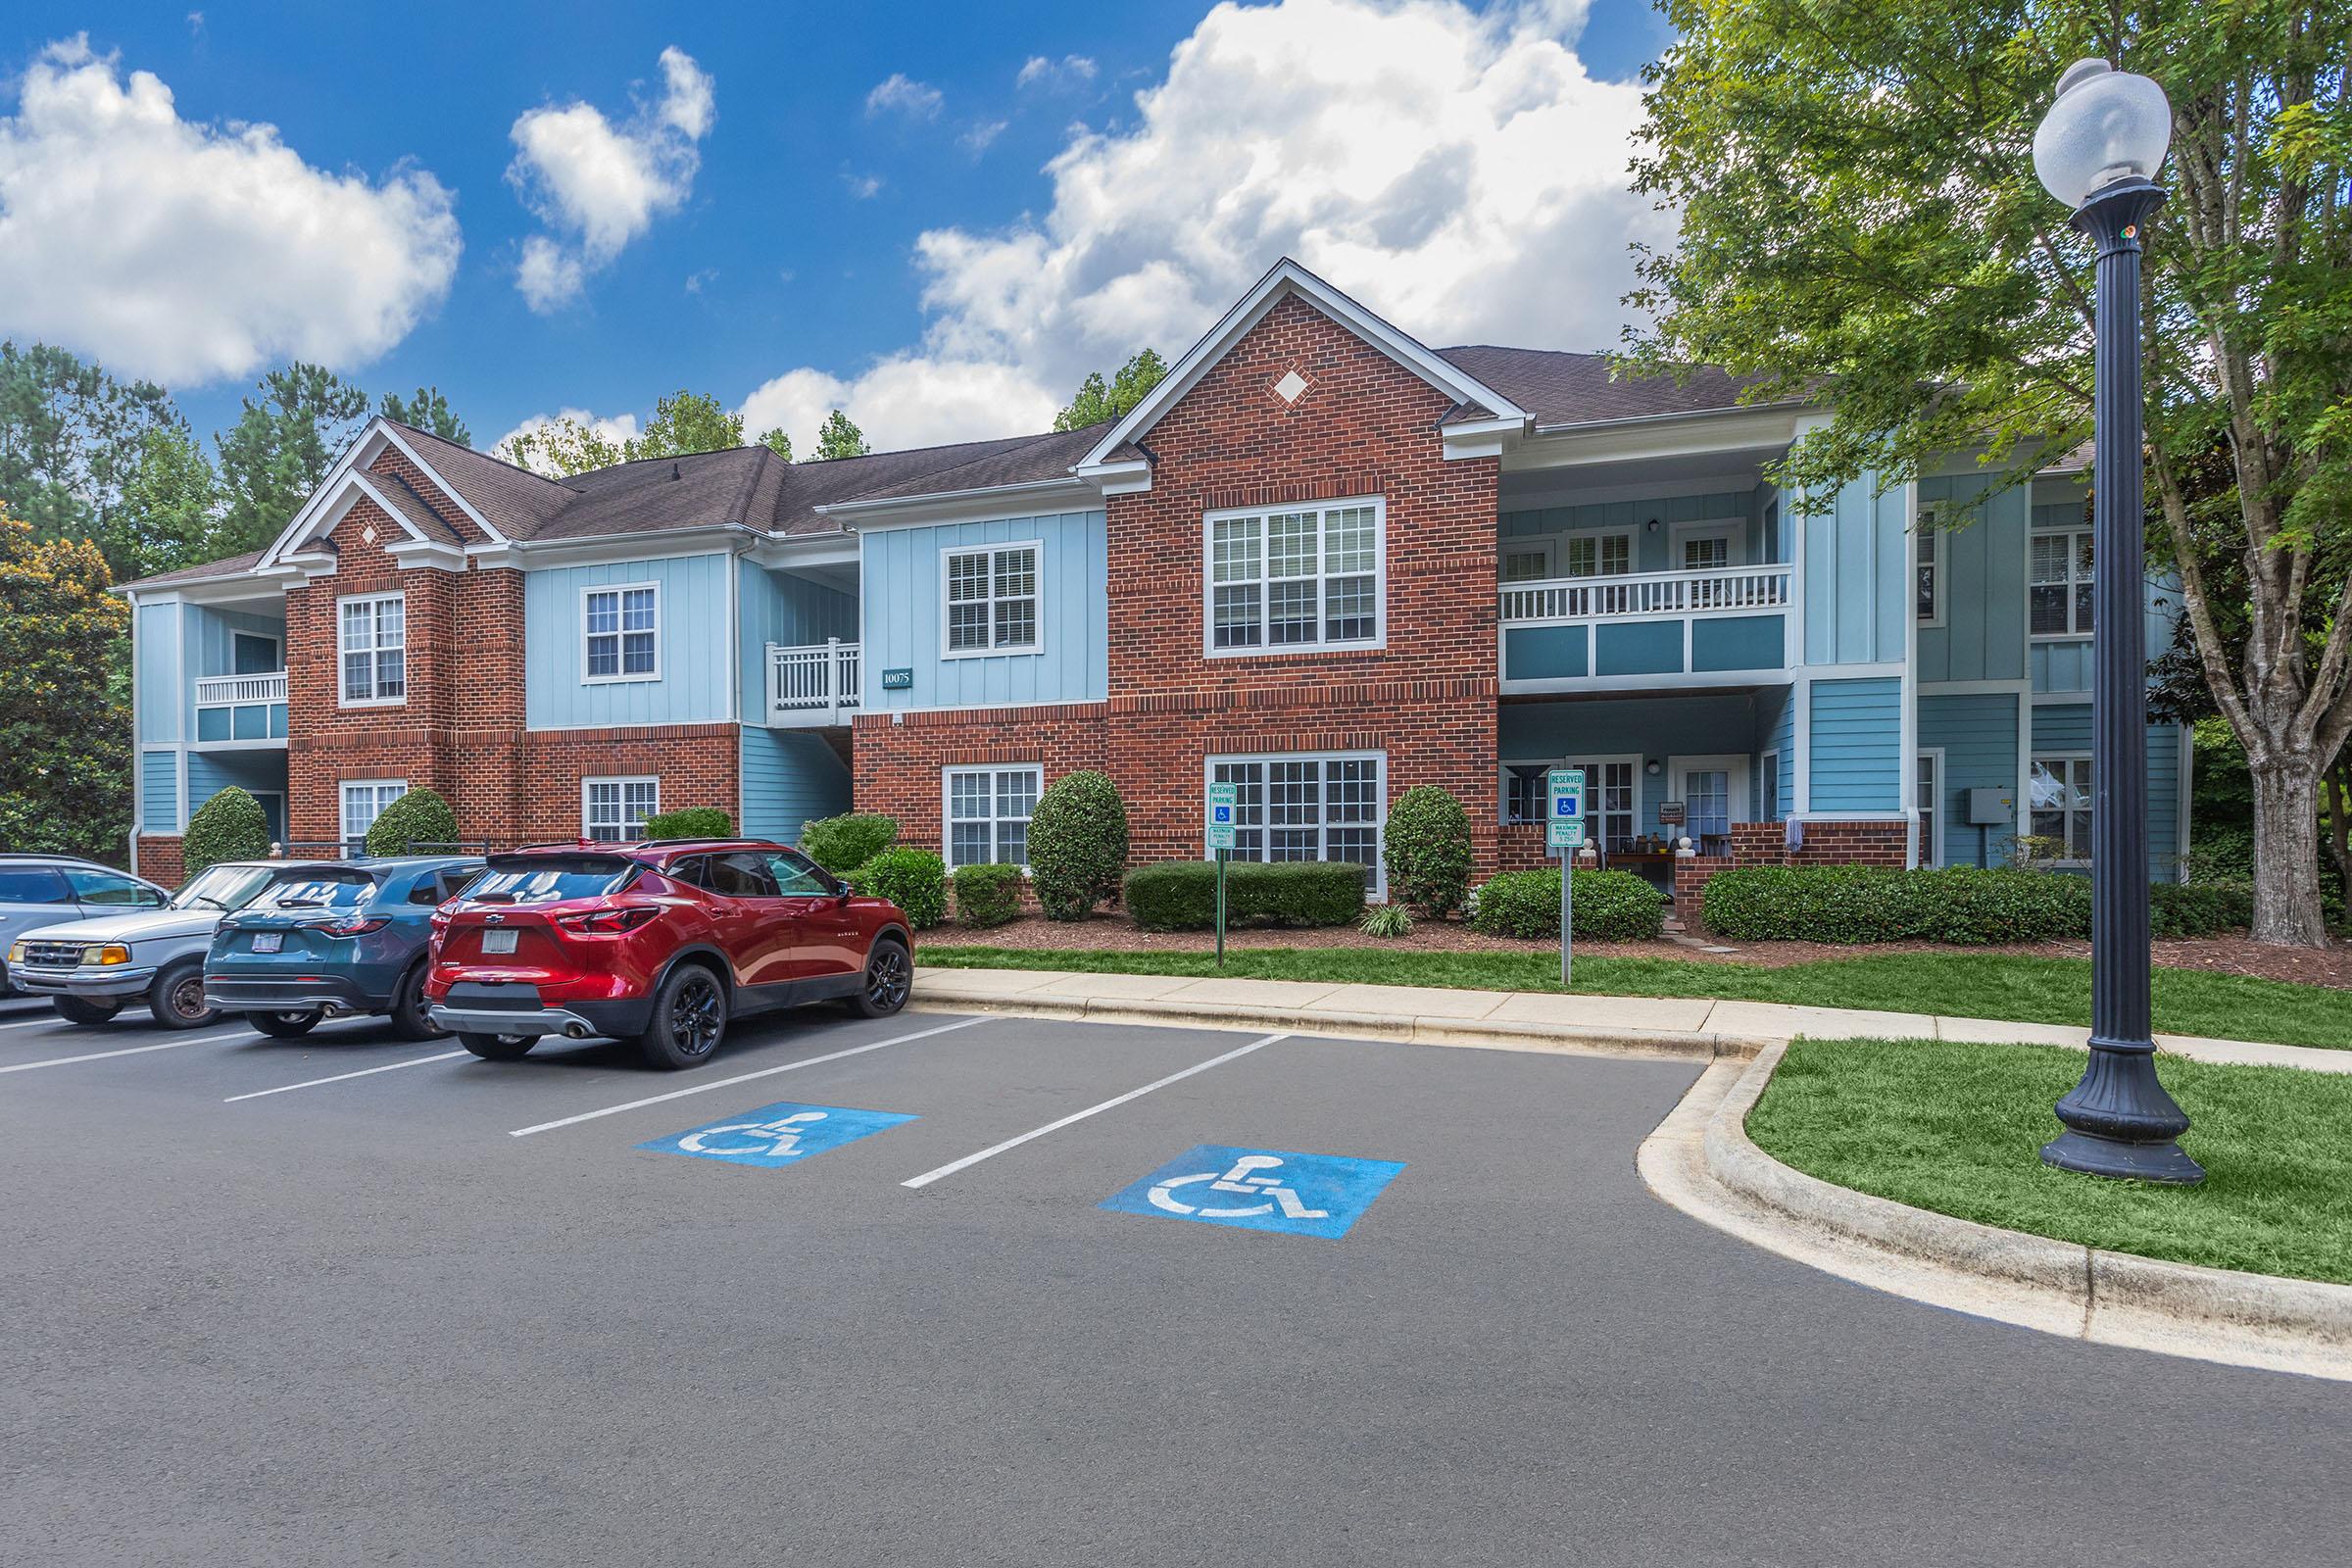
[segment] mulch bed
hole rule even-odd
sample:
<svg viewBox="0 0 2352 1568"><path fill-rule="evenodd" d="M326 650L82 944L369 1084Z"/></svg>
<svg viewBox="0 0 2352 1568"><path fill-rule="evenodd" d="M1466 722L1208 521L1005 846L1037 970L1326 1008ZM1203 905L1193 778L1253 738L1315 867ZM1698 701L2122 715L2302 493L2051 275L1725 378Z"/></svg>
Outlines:
<svg viewBox="0 0 2352 1568"><path fill-rule="evenodd" d="M1773 967L1895 953L1975 954L2088 957L2088 942L2065 941L1980 947L1962 947L1913 942L1850 945L1781 942L1726 945L1735 951L1713 955L1676 941L1578 943L1576 952L1588 956L1738 962ZM1077 923L1052 922L1031 914L1000 927L972 931L953 924L937 928L924 939L934 945L984 946L1039 951L1206 952L1215 946L1212 932L1146 932L1121 914L1109 913ZM2352 943L2339 942L2325 950L2282 948L2235 937L2158 941L2152 946L2157 965L2250 975L2352 990ZM1404 939L1370 938L1351 927L1305 929L1242 928L1228 933L1229 948L1382 948L1420 953L1535 953L1550 951L1550 944L1481 934L1458 922L1421 920Z"/></svg>

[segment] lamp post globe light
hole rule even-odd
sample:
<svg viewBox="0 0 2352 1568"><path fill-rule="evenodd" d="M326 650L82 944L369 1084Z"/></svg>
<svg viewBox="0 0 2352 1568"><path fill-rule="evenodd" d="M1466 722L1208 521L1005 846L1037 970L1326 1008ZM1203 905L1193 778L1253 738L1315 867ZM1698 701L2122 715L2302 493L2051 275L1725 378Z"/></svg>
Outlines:
<svg viewBox="0 0 2352 1568"><path fill-rule="evenodd" d="M2033 144L2035 173L2096 245L2093 508L2092 1014L2089 1061L2082 1079L2055 1107L2065 1131L2040 1151L2049 1165L2091 1174L2177 1184L2199 1183L2206 1173L2176 1142L2190 1122L2157 1077L2151 1030L2147 815L2142 436L2143 404L2139 295L2140 226L2165 198L2153 180L2169 146L2170 107L2161 87L2148 77L2118 72L2105 60L2085 59L2068 68Z"/></svg>

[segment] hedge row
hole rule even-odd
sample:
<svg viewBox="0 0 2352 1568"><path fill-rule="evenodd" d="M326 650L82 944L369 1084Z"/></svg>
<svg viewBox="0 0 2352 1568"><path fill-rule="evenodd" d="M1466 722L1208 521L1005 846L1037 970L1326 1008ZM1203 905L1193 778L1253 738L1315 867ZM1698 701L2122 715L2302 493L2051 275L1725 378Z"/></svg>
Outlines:
<svg viewBox="0 0 2352 1568"><path fill-rule="evenodd" d="M1652 940L1662 934L1665 898L1641 876L1624 870L1578 870L1573 874L1572 935L1591 940ZM1561 890L1559 869L1552 867L1501 873L1479 888L1471 925L1481 932L1535 940L1558 938Z"/></svg>
<svg viewBox="0 0 2352 1568"><path fill-rule="evenodd" d="M1227 865L1227 925L1335 926L1352 923L1363 911L1367 868L1348 862L1300 862L1267 863L1233 861ZM1214 928L1217 867L1209 861L1179 861L1143 866L1127 873L1122 890L1127 910L1139 925L1152 930L1198 930Z"/></svg>
<svg viewBox="0 0 2352 1568"><path fill-rule="evenodd" d="M1849 944L1903 941L1979 945L2088 938L2093 895L2088 876L2019 870L1967 868L1897 870L1856 866L1742 867L1718 873L1707 882L1701 900L1703 922L1718 935L1744 941L1796 940ZM2251 890L2236 887L2160 883L2151 887L2151 926L2159 937L2200 937L2246 925L2251 917Z"/></svg>

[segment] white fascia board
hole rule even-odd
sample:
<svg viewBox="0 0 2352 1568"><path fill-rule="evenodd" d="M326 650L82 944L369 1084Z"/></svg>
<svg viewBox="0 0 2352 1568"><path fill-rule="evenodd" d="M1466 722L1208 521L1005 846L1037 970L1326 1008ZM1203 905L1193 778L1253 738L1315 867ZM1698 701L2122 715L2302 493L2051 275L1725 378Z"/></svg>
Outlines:
<svg viewBox="0 0 2352 1568"><path fill-rule="evenodd" d="M1250 328L1287 296L1298 294L1344 327L1461 404L1474 404L1492 411L1496 418L1528 423L1527 412L1288 258L1282 259L1181 358L1167 375L1082 459L1076 469L1083 472L1104 463L1123 444L1136 439L1199 382Z"/></svg>
<svg viewBox="0 0 2352 1568"><path fill-rule="evenodd" d="M363 471L356 470L347 477L346 486L361 493L376 505L378 509L416 545L431 545L439 542L427 539L416 526L409 522L376 483ZM328 511L333 519L326 531L330 532L348 513L356 497L346 494ZM386 546L387 554L404 547ZM455 545L445 547L455 551Z"/></svg>
<svg viewBox="0 0 2352 1568"><path fill-rule="evenodd" d="M1124 461L1078 465L1073 470L1075 475L1094 484L1104 497L1148 492L1152 487L1152 467L1147 460L1133 459Z"/></svg>
<svg viewBox="0 0 2352 1568"><path fill-rule="evenodd" d="M493 543L507 542L507 536L493 524L474 507L410 444L394 426L386 422L382 433L389 444L399 450L436 484Z"/></svg>
<svg viewBox="0 0 2352 1568"><path fill-rule="evenodd" d="M345 478L358 470L385 445L389 423L377 416L345 450L324 480L261 557L256 569L271 566L310 536L321 514L333 505Z"/></svg>
<svg viewBox="0 0 2352 1568"><path fill-rule="evenodd" d="M413 540L386 547L385 553L404 567L426 565L457 571L465 569L466 556L459 546L431 541Z"/></svg>
<svg viewBox="0 0 2352 1568"><path fill-rule="evenodd" d="M1541 428L1514 446L1506 471L1663 458L1690 457L1789 444L1801 431L1806 411L1798 407L1781 406L1763 409L1737 409L1658 416Z"/></svg>
<svg viewBox="0 0 2352 1568"><path fill-rule="evenodd" d="M1100 490L1080 477L1068 476L997 487L864 502L845 501L814 509L820 514L861 533L913 526L1036 515L1076 510L1093 511L1100 505Z"/></svg>
<svg viewBox="0 0 2352 1568"><path fill-rule="evenodd" d="M555 541L513 541L499 550L495 563L531 569L735 553L746 540L760 537L757 532L737 524L700 524L668 530L648 530L615 535ZM490 549L475 547L487 555Z"/></svg>
<svg viewBox="0 0 2352 1568"><path fill-rule="evenodd" d="M770 536L744 553L746 559L760 566L789 568L834 564L856 564L862 555L855 533L845 529L841 532L807 536Z"/></svg>

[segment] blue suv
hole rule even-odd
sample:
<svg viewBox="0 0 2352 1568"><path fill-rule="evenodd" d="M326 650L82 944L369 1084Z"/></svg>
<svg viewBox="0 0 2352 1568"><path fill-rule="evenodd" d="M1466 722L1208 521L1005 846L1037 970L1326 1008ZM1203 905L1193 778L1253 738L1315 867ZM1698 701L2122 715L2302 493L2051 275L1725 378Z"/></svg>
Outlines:
<svg viewBox="0 0 2352 1568"><path fill-rule="evenodd" d="M277 1038L300 1037L325 1018L345 1014L388 1015L397 1034L420 1040L443 1034L428 1018L423 994L433 913L484 868L480 858L430 857L320 862L284 867L276 885L247 906L220 919L203 967L203 997L209 1006L241 1014L260 1032Z"/></svg>

